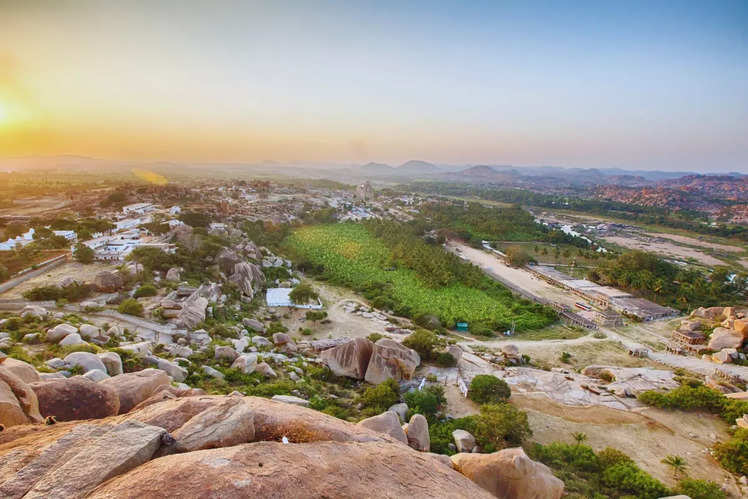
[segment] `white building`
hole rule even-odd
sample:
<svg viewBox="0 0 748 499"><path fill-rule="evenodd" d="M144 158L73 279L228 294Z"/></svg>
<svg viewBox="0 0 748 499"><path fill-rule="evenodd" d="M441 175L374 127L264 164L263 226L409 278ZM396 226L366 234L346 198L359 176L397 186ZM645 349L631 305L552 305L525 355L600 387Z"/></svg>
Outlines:
<svg viewBox="0 0 748 499"><path fill-rule="evenodd" d="M143 216L145 217L130 218L118 221L114 223L116 232L133 229L141 225L149 223L152 221L152 217L148 216Z"/></svg>
<svg viewBox="0 0 748 499"><path fill-rule="evenodd" d="M58 236L63 237L69 241L76 241L77 239L77 233L73 230L56 230L52 232L56 236Z"/></svg>
<svg viewBox="0 0 748 499"><path fill-rule="evenodd" d="M10 251L16 248L25 246L33 241L34 237L35 229L31 227L27 232L16 237L5 241L0 244L0 251Z"/></svg>
<svg viewBox="0 0 748 499"><path fill-rule="evenodd" d="M154 210L155 208L152 203L137 203L129 205L123 207L122 210L125 215L143 215Z"/></svg>

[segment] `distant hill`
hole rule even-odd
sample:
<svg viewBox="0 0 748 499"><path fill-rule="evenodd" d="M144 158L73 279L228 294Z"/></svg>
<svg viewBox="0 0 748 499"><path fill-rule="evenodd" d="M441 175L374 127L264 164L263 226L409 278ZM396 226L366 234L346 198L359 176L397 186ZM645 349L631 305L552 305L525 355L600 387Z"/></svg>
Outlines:
<svg viewBox="0 0 748 499"><path fill-rule="evenodd" d="M436 173L441 170L437 165L425 161L415 160L410 160L397 167L398 174L423 174Z"/></svg>

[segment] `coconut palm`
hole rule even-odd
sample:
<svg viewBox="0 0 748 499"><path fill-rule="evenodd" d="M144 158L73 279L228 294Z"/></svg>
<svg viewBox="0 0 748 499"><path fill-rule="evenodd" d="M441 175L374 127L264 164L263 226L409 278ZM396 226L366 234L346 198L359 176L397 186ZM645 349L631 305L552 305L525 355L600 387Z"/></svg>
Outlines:
<svg viewBox="0 0 748 499"><path fill-rule="evenodd" d="M661 462L671 467L673 471L673 474L676 479L684 472L688 466L686 460L680 456L672 455L667 455Z"/></svg>
<svg viewBox="0 0 748 499"><path fill-rule="evenodd" d="M580 432L576 432L572 434L572 436L577 443L577 445L581 445L583 442L587 440L587 435L584 433Z"/></svg>

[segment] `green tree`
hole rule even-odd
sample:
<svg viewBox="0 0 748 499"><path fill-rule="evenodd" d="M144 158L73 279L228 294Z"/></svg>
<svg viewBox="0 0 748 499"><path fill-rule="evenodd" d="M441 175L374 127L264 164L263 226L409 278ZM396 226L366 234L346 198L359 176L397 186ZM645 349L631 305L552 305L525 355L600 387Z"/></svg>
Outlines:
<svg viewBox="0 0 748 499"><path fill-rule="evenodd" d="M517 246L513 246L508 248L505 252L507 261L511 266L516 267L521 267L525 265L531 261L531 257L521 248Z"/></svg>
<svg viewBox="0 0 748 499"><path fill-rule="evenodd" d="M508 403L486 404L481 406L479 415L476 422L474 434L476 441L485 452L492 452L510 446L520 446L526 438L532 435L527 418L527 414Z"/></svg>
<svg viewBox="0 0 748 499"><path fill-rule="evenodd" d="M577 445L581 445L583 443L587 440L587 436L585 433L581 432L575 432L571 434L577 444Z"/></svg>
<svg viewBox="0 0 748 499"><path fill-rule="evenodd" d="M93 249L86 245L81 243L77 243L75 247L73 254L74 259L79 262L84 264L88 264L93 263L95 254Z"/></svg>
<svg viewBox="0 0 748 499"><path fill-rule="evenodd" d="M400 401L399 387L398 383L391 378L373 387L368 387L360 397L359 401L366 410L365 414L373 415L381 413Z"/></svg>
<svg viewBox="0 0 748 499"><path fill-rule="evenodd" d="M293 303L298 304L306 304L315 300L318 299L318 293L307 283L301 283L292 289L289 296Z"/></svg>
<svg viewBox="0 0 748 499"><path fill-rule="evenodd" d="M511 390L505 381L492 375L477 375L472 379L468 392L468 398L479 404L498 403L506 402L511 397Z"/></svg>
<svg viewBox="0 0 748 499"><path fill-rule="evenodd" d="M711 481L702 480L690 478L684 478L683 480L679 481L674 491L674 493L687 496L693 499L726 499L726 493L722 491L719 485Z"/></svg>

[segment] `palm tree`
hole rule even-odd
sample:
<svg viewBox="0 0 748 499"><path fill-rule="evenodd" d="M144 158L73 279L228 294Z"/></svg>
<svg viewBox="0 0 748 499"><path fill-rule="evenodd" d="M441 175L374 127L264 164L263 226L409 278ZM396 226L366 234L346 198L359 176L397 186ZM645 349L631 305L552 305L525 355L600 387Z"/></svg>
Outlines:
<svg viewBox="0 0 748 499"><path fill-rule="evenodd" d="M685 459L679 456L673 455L667 455L661 462L671 467L673 471L674 478L678 479L678 476L685 472L688 465Z"/></svg>
<svg viewBox="0 0 748 499"><path fill-rule="evenodd" d="M584 433L580 432L576 432L572 434L572 436L577 443L578 446L582 444L583 442L587 440L587 435Z"/></svg>

